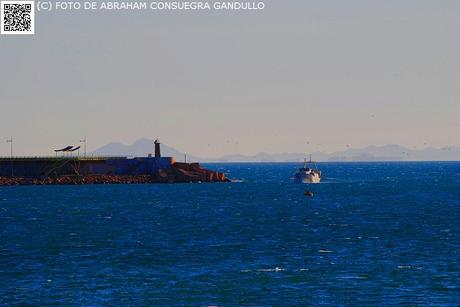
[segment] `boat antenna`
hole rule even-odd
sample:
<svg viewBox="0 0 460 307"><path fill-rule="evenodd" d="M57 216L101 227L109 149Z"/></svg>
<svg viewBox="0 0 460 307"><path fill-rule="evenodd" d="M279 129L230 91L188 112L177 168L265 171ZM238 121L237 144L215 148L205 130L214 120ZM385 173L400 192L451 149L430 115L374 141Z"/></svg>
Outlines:
<svg viewBox="0 0 460 307"><path fill-rule="evenodd" d="M313 164L316 171L318 170L318 168L316 162L313 162L312 159L312 154L309 155L310 159L309 163L312 163Z"/></svg>

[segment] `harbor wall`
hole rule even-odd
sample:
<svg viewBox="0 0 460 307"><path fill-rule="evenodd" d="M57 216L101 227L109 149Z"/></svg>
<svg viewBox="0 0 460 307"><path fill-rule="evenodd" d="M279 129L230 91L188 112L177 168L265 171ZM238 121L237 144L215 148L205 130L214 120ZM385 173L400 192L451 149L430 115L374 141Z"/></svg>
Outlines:
<svg viewBox="0 0 460 307"><path fill-rule="evenodd" d="M106 158L102 157L90 158L64 157L56 157L54 158L15 158L11 159L7 158L0 159L0 177L46 178L52 176L79 175L83 176L98 175L132 176L143 175L152 175L157 173L161 170L168 170L175 162L173 157L147 157L137 158L115 157Z"/></svg>

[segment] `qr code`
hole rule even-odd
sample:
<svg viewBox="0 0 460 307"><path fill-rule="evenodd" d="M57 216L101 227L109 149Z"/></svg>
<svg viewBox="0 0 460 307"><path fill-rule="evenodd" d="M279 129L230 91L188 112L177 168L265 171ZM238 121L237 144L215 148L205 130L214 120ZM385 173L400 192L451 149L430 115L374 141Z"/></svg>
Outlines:
<svg viewBox="0 0 460 307"><path fill-rule="evenodd" d="M19 1L1 1L1 34L34 34L34 1Z"/></svg>

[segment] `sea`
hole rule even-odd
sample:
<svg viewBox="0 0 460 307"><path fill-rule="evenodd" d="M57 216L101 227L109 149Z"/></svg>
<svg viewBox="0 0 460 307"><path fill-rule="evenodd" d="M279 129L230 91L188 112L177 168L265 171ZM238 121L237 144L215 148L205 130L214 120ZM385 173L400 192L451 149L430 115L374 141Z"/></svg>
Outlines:
<svg viewBox="0 0 460 307"><path fill-rule="evenodd" d="M320 184L295 184L291 178L301 164L289 163L269 163L205 164L207 168L224 171L235 181L231 183L59 186L34 186L0 187L0 305L159 306L308 306L312 305L359 306L393 305L460 306L460 162L371 162L366 163L318 163L324 177ZM312 191L313 197L304 196L304 191Z"/></svg>

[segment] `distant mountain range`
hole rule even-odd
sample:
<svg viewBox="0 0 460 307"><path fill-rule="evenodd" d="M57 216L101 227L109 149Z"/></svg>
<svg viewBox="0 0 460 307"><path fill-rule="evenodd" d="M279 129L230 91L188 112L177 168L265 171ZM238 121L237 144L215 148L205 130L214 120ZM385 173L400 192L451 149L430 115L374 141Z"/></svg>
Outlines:
<svg viewBox="0 0 460 307"><path fill-rule="evenodd" d="M437 148L430 147L422 149L411 149L398 145L385 145L381 146L370 146L358 149L350 148L345 150L332 153L316 152L312 153L313 159L317 161L456 161L460 160L460 146ZM188 161L214 162L301 162L305 157L306 153L262 153L250 156L234 154L212 159L187 155ZM99 148L91 153L94 155L107 155L138 156L136 157L146 156L154 151L154 140L148 139L140 139L129 145L125 145L117 142L108 144ZM166 144L161 144L162 156L173 156L180 161L184 161L184 153Z"/></svg>
<svg viewBox="0 0 460 307"><path fill-rule="evenodd" d="M154 140L150 139L143 138L136 141L130 145L127 145L117 142L110 143L99 148L90 153L93 155L108 156L120 156L143 157L154 153ZM162 156L169 156L176 157L177 160L183 161L185 153L179 151L165 144L161 144L161 150ZM191 161L202 161L200 158L192 156L187 155L187 159Z"/></svg>
<svg viewBox="0 0 460 307"><path fill-rule="evenodd" d="M382 146L369 146L364 148L356 149L352 148L345 150L332 153L314 152L312 154L313 159L317 161L439 161L456 161L460 160L460 147L431 148L433 147L417 150L409 149L399 145L386 145ZM259 153L253 156L233 155L224 156L218 160L221 161L248 162L302 162L306 155L305 153L281 153L277 154L263 153Z"/></svg>

